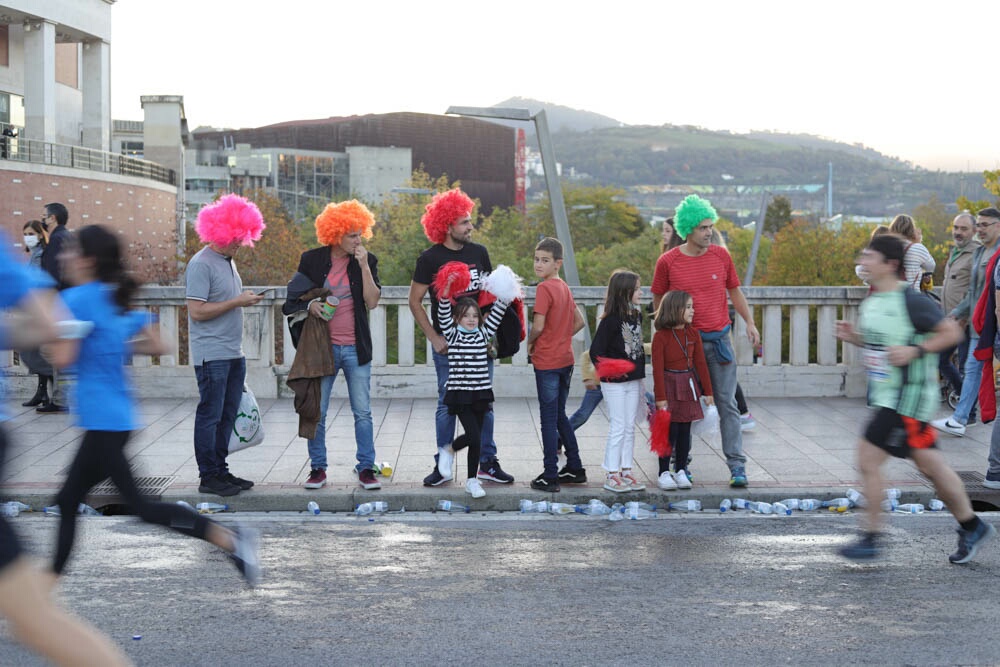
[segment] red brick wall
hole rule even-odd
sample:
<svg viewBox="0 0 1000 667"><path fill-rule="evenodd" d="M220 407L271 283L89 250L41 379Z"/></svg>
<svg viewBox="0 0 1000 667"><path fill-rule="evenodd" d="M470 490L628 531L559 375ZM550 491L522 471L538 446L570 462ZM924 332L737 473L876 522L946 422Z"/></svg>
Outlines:
<svg viewBox="0 0 1000 667"><path fill-rule="evenodd" d="M20 242L21 230L26 222L40 217L46 203L62 202L69 211L68 228L73 229L89 224L100 224L118 231L121 241L126 248L130 268L145 282L165 284L174 282L176 275L176 193L155 187L136 186L134 180L108 175L106 180L100 180L101 174L86 173L87 177L70 177L48 173L33 173L5 169L0 161L0 220L3 228L15 242Z"/></svg>

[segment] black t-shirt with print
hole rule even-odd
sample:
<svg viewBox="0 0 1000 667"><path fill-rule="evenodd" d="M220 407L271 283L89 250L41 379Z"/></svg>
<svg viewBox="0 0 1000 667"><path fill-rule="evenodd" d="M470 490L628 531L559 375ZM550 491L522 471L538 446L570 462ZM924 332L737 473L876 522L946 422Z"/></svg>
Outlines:
<svg viewBox="0 0 1000 667"><path fill-rule="evenodd" d="M469 289L459 296L469 296L478 300L482 279L493 270L487 250L483 245L468 242L459 250L451 250L441 244L437 244L422 252L418 258L412 279L415 283L428 285L432 304L436 303L437 295L433 285L434 278L441 266L452 261L462 262L469 266L471 277ZM437 307L431 309L433 326L436 332L442 333L438 320Z"/></svg>

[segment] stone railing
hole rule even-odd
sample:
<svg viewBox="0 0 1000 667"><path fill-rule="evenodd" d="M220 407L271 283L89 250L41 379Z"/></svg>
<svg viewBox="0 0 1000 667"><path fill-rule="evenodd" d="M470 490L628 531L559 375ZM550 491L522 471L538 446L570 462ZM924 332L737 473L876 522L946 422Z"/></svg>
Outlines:
<svg viewBox="0 0 1000 667"><path fill-rule="evenodd" d="M858 305L867 292L864 287L753 287L744 289L763 339L760 357L755 355L746 338L744 322L737 317L734 336L741 383L749 396L780 397L864 396L864 378L854 349L835 340L834 334L836 319L856 320ZM435 397L436 381L429 345L409 311L406 286L385 286L378 307L370 314L373 342L372 396L381 397ZM273 287L260 305L244 309L244 351L247 358L248 383L259 397L289 396L284 380L295 351L280 311L285 295L285 286ZM155 358L137 355L131 361L139 395L146 397L194 397L198 394L193 371L187 364L188 354L176 353ZM177 350L186 328L186 310L183 287L144 287L137 305L158 311L161 336ZM523 345L520 352L495 370L495 393L499 396L534 396L535 388L533 372ZM576 304L586 307L591 328L603 303L604 287L573 287ZM1 364L7 367L10 391L17 394L34 390L24 368L14 364L14 354L6 351ZM576 351L584 350L585 338L583 331L573 340ZM346 395L345 382L335 384L335 395ZM534 288L527 288L527 306L534 302ZM582 393L582 383L574 382L573 393Z"/></svg>

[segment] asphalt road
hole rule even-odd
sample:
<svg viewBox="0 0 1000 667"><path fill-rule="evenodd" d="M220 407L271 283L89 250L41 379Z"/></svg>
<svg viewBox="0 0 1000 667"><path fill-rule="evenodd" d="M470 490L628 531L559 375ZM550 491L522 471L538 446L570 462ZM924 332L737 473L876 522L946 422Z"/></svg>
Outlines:
<svg viewBox="0 0 1000 667"><path fill-rule="evenodd" d="M847 564L833 552L854 536L855 517L815 513L784 518L727 514L671 515L653 520L616 522L584 516L454 515L412 513L369 520L341 515L223 515L222 521L243 520L262 529L265 579L258 589L248 589L222 554L206 544L122 517L81 519L80 540L59 593L64 603L111 635L139 665L283 665L564 664L568 665L681 664L689 665L994 664L1000 663L1000 594L1000 541L987 546L968 567L946 562L955 545L954 523L947 515L892 516L888 557L876 567ZM49 557L56 520L26 515L14 520L32 551ZM10 640L0 631L0 665L42 665Z"/></svg>

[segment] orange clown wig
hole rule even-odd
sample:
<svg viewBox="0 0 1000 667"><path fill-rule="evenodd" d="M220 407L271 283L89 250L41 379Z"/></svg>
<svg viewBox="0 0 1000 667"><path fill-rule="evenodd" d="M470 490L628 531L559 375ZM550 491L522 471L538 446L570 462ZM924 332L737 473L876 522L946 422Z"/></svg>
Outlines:
<svg viewBox="0 0 1000 667"><path fill-rule="evenodd" d="M375 218L368 208L356 199L342 202L328 204L316 219L315 224L317 239L320 244L328 246L338 245L346 234L360 232L362 239L372 239L372 228L375 223Z"/></svg>

